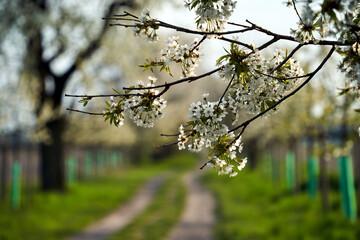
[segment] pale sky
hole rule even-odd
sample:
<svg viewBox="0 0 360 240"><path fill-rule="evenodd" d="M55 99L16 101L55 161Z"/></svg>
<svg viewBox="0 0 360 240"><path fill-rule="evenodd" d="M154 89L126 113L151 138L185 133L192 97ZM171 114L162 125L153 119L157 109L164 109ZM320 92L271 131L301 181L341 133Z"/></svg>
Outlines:
<svg viewBox="0 0 360 240"><path fill-rule="evenodd" d="M286 7L283 0L255 0L251 1L247 0L238 0L236 9L229 21L241 24L247 24L246 19L262 27L279 34L290 35L290 28L295 28L298 20L297 16L293 8ZM160 10L150 9L152 17L154 17L166 22L185 27L195 29L196 27L194 23L195 14L184 7L184 5L179 3L179 7L175 7L170 4L166 4ZM215 63L215 62L218 57L224 54L224 47L228 48L228 43L212 40L207 42L203 46L205 57L202 61L212 69ZM262 44L267 39L265 35L253 32L246 34L238 35L241 40L250 44L254 42L257 46ZM179 34L173 31L168 34L175 35ZM161 42L166 39L160 39Z"/></svg>

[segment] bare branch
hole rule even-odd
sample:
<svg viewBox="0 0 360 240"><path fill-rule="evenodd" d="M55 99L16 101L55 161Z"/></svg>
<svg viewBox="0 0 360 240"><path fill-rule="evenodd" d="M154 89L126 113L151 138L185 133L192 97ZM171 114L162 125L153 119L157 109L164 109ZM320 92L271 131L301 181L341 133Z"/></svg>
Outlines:
<svg viewBox="0 0 360 240"><path fill-rule="evenodd" d="M275 38L273 39L282 40L286 40L294 42L298 42L294 37L285 35L277 34L271 31L261 27L253 23L248 20L245 21L247 22L254 26L256 30L270 36L272 36ZM345 42L340 41L336 41L322 40L314 41L312 40L306 43L302 43L305 45L325 45L332 46L336 45L341 46L348 46L352 44L348 41L343 41Z"/></svg>
<svg viewBox="0 0 360 240"><path fill-rule="evenodd" d="M292 0L293 6L296 13L299 18L300 22L304 25L305 25L304 22L301 17L297 9L296 5L295 0Z"/></svg>
<svg viewBox="0 0 360 240"><path fill-rule="evenodd" d="M283 65L287 63L294 54L303 46L305 45L303 44L299 44L296 48L292 50L292 51L279 65L270 72L270 74L271 74L280 69Z"/></svg>
<svg viewBox="0 0 360 240"><path fill-rule="evenodd" d="M101 116L104 114L102 113L96 113L83 111L69 108L66 108L66 110L80 113L91 115L97 115Z"/></svg>
<svg viewBox="0 0 360 240"><path fill-rule="evenodd" d="M141 87L135 88L125 87L122 89L127 90L137 90L154 89L166 87L170 88L171 86L179 84L186 82L190 82L189 83L213 74L219 71L220 71L221 67L218 68L203 74L202 75L194 76L178 80L173 82L167 83L160 85L148 87Z"/></svg>
<svg viewBox="0 0 360 240"><path fill-rule="evenodd" d="M233 74L233 75L227 86L220 99L218 103L217 107L219 107L226 93L230 87L235 77L235 74Z"/></svg>
<svg viewBox="0 0 360 240"><path fill-rule="evenodd" d="M99 97L97 98L112 97L120 97L137 96L142 96L143 94L138 93L136 94L107 94L91 95L79 95L65 94L65 97L83 98L95 98Z"/></svg>

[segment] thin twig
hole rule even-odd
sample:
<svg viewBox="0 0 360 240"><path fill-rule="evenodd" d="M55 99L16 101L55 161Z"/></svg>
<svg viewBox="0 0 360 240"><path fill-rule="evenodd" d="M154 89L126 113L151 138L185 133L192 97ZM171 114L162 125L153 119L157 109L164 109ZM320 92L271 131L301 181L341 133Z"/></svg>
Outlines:
<svg viewBox="0 0 360 240"><path fill-rule="evenodd" d="M125 87L122 89L127 90L140 90L151 89L155 89L159 88L168 87L170 88L171 86L186 82L192 82L207 76L209 76L219 71L220 71L221 67L218 68L203 74L202 75L194 76L182 79L172 82L159 85L155 86L145 87L132 87L134 88L129 87Z"/></svg>
<svg viewBox="0 0 360 240"><path fill-rule="evenodd" d="M265 73L261 72L257 70L255 70L257 73L262 75L268 77L279 80L284 80L282 81L286 80L297 79L308 77L313 73L309 73L304 75L299 76L287 77L278 77Z"/></svg>
<svg viewBox="0 0 360 240"><path fill-rule="evenodd" d="M108 97L122 97L137 96L141 96L144 94L137 93L135 94L107 94L91 95L79 95L65 94L65 97L69 97L82 98L94 98L101 97L99 98Z"/></svg>
<svg viewBox="0 0 360 240"><path fill-rule="evenodd" d="M233 75L227 86L220 99L218 103L217 107L218 109L226 93L230 87L235 77L235 74L233 74Z"/></svg>
<svg viewBox="0 0 360 240"><path fill-rule="evenodd" d="M209 163L213 160L210 160L208 161L201 166L200 169L201 170Z"/></svg>
<svg viewBox="0 0 360 240"><path fill-rule="evenodd" d="M300 21L304 26L305 24L302 19L297 9L296 5L295 0L292 0L293 6L296 13L299 18Z"/></svg>
<svg viewBox="0 0 360 240"><path fill-rule="evenodd" d="M251 50L253 50L253 47L250 45L236 40L223 37L219 37L221 38L217 38L220 40L232 43L236 43L237 44L245 47Z"/></svg>
<svg viewBox="0 0 360 240"><path fill-rule="evenodd" d="M253 23L248 20L245 21L247 22L255 27L254 31L255 30L256 30L270 36L273 36L275 39L280 40L286 40L294 42L298 42L294 37L286 35L278 34L275 33L267 29L261 27ZM352 44L348 41L347 40L343 42L344 41L337 41L323 40L319 40L315 41L313 40L308 41L310 42L304 43L302 44L307 45L325 45L332 46L336 45L341 46L348 46Z"/></svg>
<svg viewBox="0 0 360 240"><path fill-rule="evenodd" d="M171 146L178 144L180 141L177 141L172 143L161 145L156 146L157 150L158 149Z"/></svg>
<svg viewBox="0 0 360 240"><path fill-rule="evenodd" d="M171 137L179 136L180 133L170 134L162 134L164 133L160 134L160 136ZM184 133L190 132L193 130L184 130Z"/></svg>
<svg viewBox="0 0 360 240"><path fill-rule="evenodd" d="M301 43L297 45L297 47L293 49L287 57L275 68L269 73L270 75L279 69L285 64L286 64L289 59L303 46L305 45Z"/></svg>
<svg viewBox="0 0 360 240"><path fill-rule="evenodd" d="M191 54L196 48L197 48L205 41L207 37L205 36L201 37L203 38L198 42L199 43L195 45L190 51Z"/></svg>
<svg viewBox="0 0 360 240"><path fill-rule="evenodd" d="M69 108L66 108L66 110L80 113L91 115L101 115L102 117L103 113L95 113L83 111L78 110Z"/></svg>

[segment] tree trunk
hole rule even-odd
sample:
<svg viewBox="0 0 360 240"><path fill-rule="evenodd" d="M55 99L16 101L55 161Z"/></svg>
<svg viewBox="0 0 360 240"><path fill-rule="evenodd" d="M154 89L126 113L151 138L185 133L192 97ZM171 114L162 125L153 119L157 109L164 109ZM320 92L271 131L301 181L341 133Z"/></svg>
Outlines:
<svg viewBox="0 0 360 240"><path fill-rule="evenodd" d="M64 118L60 118L51 121L47 123L47 128L51 133L52 139L50 143L41 143L40 147L41 157L41 161L40 165L41 171L41 189L44 191L54 190L59 191L64 191L65 189L64 167L63 148L63 143L61 138L64 127Z"/></svg>

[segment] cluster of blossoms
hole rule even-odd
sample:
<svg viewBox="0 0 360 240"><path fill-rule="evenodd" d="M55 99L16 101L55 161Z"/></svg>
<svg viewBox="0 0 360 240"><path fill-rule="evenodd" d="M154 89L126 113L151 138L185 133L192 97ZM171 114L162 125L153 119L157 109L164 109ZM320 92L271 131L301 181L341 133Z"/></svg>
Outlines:
<svg viewBox="0 0 360 240"><path fill-rule="evenodd" d="M145 70L150 69L152 72L154 67L160 67L160 71L165 70L172 76L170 69L171 64L180 64L182 72L182 77L186 77L195 76L194 70L198 65L200 58L199 46L199 41L197 38L189 45L185 44L180 46L179 40L179 36L173 36L165 41L166 47L161 50L160 57L159 61L155 60L151 60L147 59L145 64L141 65Z"/></svg>
<svg viewBox="0 0 360 240"><path fill-rule="evenodd" d="M155 42L159 39L157 34L156 31L159 27L157 24L156 19L152 19L150 16L150 13L148 9L145 9L142 13L140 17L139 16L138 21L132 29L135 36L146 36L150 42Z"/></svg>
<svg viewBox="0 0 360 240"><path fill-rule="evenodd" d="M345 73L348 81L347 86L357 91L359 97L360 95L360 37L359 39L360 33L360 3L358 3L357 7L352 13L351 25L352 25L354 29L351 35L349 33L346 39L353 42L352 46L348 47L343 47L337 51L341 53L345 56L339 66L340 70Z"/></svg>
<svg viewBox="0 0 360 240"><path fill-rule="evenodd" d="M236 176L238 173L234 171L234 167L237 166L237 168L240 172L244 168L247 162L247 158L239 159L237 157L237 152L241 153L243 148L242 142L241 141L241 137L237 138L232 132L230 133L218 138L218 139L211 148L209 152L209 157L210 159L206 165L213 168L218 170L218 174L221 175L229 174L230 178Z"/></svg>
<svg viewBox="0 0 360 240"><path fill-rule="evenodd" d="M217 140L219 136L227 134L228 130L227 126L221 122L227 114L225 110L225 102L209 102L206 98L209 94L204 94L201 101L199 101L196 103L192 103L189 110L189 121L188 123L191 128L190 134L187 136L185 135L184 130L181 125L179 129L180 132L178 140L179 140L178 145L179 149L185 149L185 143L188 142L188 150L192 151L197 152L201 151L204 144L206 148L212 147L212 142Z"/></svg>
<svg viewBox="0 0 360 240"><path fill-rule="evenodd" d="M191 10L195 8L196 16L197 14L196 21L197 27L202 30L209 32L218 31L222 31L224 28L227 21L231 15L234 10L236 5L236 1L228 0L194 0L190 1L185 1L185 6Z"/></svg>
<svg viewBox="0 0 360 240"><path fill-rule="evenodd" d="M190 142L188 145L188 150L197 152L201 150L205 142L205 147L209 149L209 160L206 165L207 166L218 170L218 174L221 175L229 174L230 178L236 176L238 173L234 169L235 165L239 171L243 169L247 162L247 158L245 158L238 160L237 156L237 152L241 153L243 148L241 140L241 137L237 138L235 136L232 132L228 133L228 131L221 134L221 131L217 132L217 138L207 138L207 136L200 136L202 135L193 128L190 124L191 130L186 131L182 125L179 127L178 146L179 150L186 149L185 143ZM223 127L227 129L226 125Z"/></svg>
<svg viewBox="0 0 360 240"><path fill-rule="evenodd" d="M111 97L111 102L105 102L109 108L104 110L103 115L105 118L105 120L110 120L110 123L114 123L115 126L119 127L123 125L124 119L124 113L128 114L128 115L134 122L138 126L149 128L153 127L155 122L163 117L165 115L162 111L166 106L166 101L162 97L158 96L159 91L151 89L147 89L143 90L136 90L135 93L130 94L131 90L126 92L128 94L119 95L120 100L115 102L114 97ZM131 88L136 88L153 87L155 82L157 79L153 77L149 77L150 82L146 86L141 80Z"/></svg>
<svg viewBox="0 0 360 240"><path fill-rule="evenodd" d="M172 36L166 41L167 45L165 49L161 50L161 55L160 62L162 62L168 66L172 63L177 63L181 65L183 77L194 76L194 71L198 64L200 57L199 49L198 45L199 41L196 37L190 46L186 44L182 45L179 44L179 36Z"/></svg>
<svg viewBox="0 0 360 240"><path fill-rule="evenodd" d="M329 33L329 25L325 17L318 12L314 12L308 4L303 9L302 18L297 23L298 27L295 29L291 29L291 32L297 41L304 43L312 42L317 43L319 39L324 40Z"/></svg>
<svg viewBox="0 0 360 240"><path fill-rule="evenodd" d="M189 111L188 131L182 125L179 127L178 144L179 150L188 149L189 151L198 152L205 148L209 149L209 159L207 166L212 167L218 170L219 175L228 174L232 177L237 175L237 172L232 168L236 165L239 171L244 167L247 161L246 158L239 161L237 157L237 152L241 153L242 149L241 137L236 138L233 132L229 132L227 125L222 122L227 113L225 107L227 105L226 101L216 102L209 102L206 98L209 94L204 94L201 101L191 104Z"/></svg>
<svg viewBox="0 0 360 240"><path fill-rule="evenodd" d="M178 142L178 148L196 152L201 151L204 146L209 149L209 160L207 166L218 169L219 174L228 174L231 176L237 176L234 166L241 170L247 162L246 158L239 161L236 153L242 151L241 136L235 137L234 133L228 129L227 125L223 123L226 116L229 110L236 116L234 123L238 120L240 109L246 109L248 113L255 114L260 113L277 102L285 95L294 89L303 74L303 71L299 64L292 58L286 60L286 54L281 50L276 50L272 58L268 60L264 58L254 45L254 50L241 50L237 44L231 44L231 47L224 56L219 59L217 64L221 67L220 73L220 77L227 81L231 81L225 98L215 102L211 102L207 100L208 94L204 94L201 101L191 104L189 111L187 130L181 125L179 129Z"/></svg>
<svg viewBox="0 0 360 240"><path fill-rule="evenodd" d="M238 46L233 44L228 54L219 59L218 65L223 67L220 72L220 77L227 81L233 80L227 95L228 107L236 117L234 123L238 120L240 109L244 109L251 114L257 114L272 106L284 96L291 91L298 85L299 77L303 75L303 71L299 63L292 58L283 64L286 55L284 51L278 49L270 60L264 58L258 50L254 49L253 55L250 50L240 50ZM280 68L277 67L282 64Z"/></svg>

